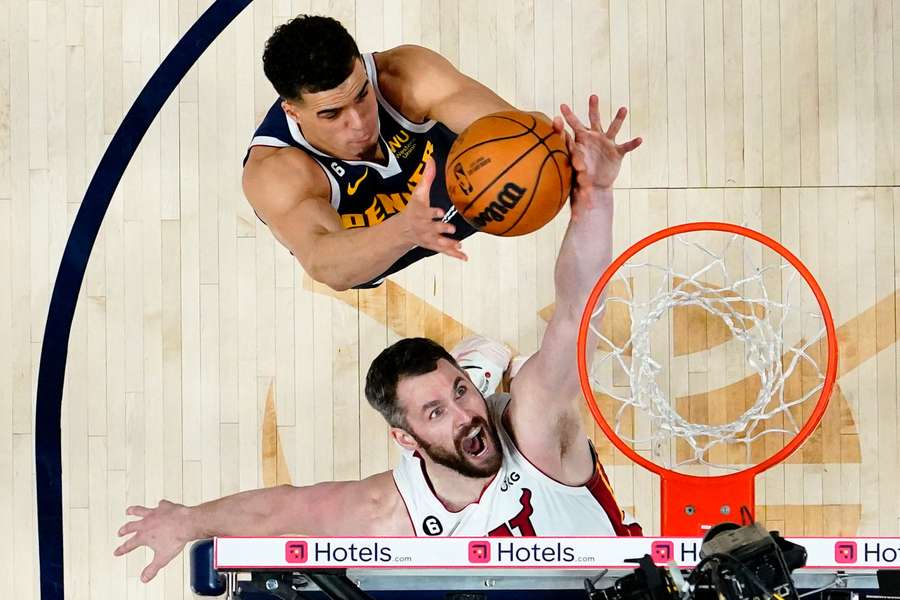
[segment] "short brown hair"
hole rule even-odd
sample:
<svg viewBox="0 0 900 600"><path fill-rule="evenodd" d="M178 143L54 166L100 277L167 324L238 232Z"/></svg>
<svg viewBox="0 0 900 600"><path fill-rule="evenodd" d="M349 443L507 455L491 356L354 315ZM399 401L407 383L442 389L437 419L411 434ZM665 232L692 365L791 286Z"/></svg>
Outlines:
<svg viewBox="0 0 900 600"><path fill-rule="evenodd" d="M370 405L380 413L392 427L407 429L407 422L403 408L398 405L397 388L401 378L426 374L436 370L438 361L443 358L458 368L458 364L451 354L437 342L427 338L418 337L400 340L382 351L371 364L366 377L365 394Z"/></svg>

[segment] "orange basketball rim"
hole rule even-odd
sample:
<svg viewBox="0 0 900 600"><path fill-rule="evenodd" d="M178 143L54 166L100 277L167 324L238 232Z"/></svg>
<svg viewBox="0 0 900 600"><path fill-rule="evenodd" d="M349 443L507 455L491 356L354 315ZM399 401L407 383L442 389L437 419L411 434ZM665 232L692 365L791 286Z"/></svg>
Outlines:
<svg viewBox="0 0 900 600"><path fill-rule="evenodd" d="M755 506L754 480L756 476L787 458L809 438L822 419L836 378L838 354L837 340L832 316L825 297L818 283L803 263L780 243L759 232L733 224L717 222L694 222L666 228L644 238L631 246L608 267L592 290L582 316L578 341L578 367L584 396L594 419L613 444L631 460L659 476L661 480L661 534L667 536L703 536L704 530L720 522L739 518L740 507L746 507L753 516ZM813 293L820 309L827 341L827 364L818 399L808 418L792 439L777 452L757 464L731 474L704 476L676 472L656 463L641 455L620 437L604 416L597 403L586 358L586 345L593 315L604 291L618 270L643 249L668 237L702 231L719 231L746 237L766 246L780 255L800 274Z"/></svg>

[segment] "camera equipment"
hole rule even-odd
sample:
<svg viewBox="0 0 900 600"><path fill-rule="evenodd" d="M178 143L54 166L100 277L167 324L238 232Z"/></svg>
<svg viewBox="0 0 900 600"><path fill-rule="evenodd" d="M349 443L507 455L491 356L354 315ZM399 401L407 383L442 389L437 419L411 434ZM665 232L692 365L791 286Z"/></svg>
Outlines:
<svg viewBox="0 0 900 600"><path fill-rule="evenodd" d="M701 560L692 575L701 580L708 576L716 591L727 600L751 600L759 598L766 600L799 600L790 575L793 570L805 565L806 553L803 548L780 537L777 532L773 535L756 522L743 527L721 526L711 529L704 541L700 552ZM792 562L788 563L782 548L786 549Z"/></svg>
<svg viewBox="0 0 900 600"><path fill-rule="evenodd" d="M677 588L669 572L665 569L656 566L648 554L639 559L632 559L628 562L636 562L638 566L633 573L619 578L611 587L600 590L596 590L590 580L585 580L585 586L590 600L668 600L677 597Z"/></svg>
<svg viewBox="0 0 900 600"><path fill-rule="evenodd" d="M792 571L806 564L806 552L803 547L785 540L776 532L771 533L757 523L741 526L731 523L724 523L711 529L704 539L700 552L701 560L685 581L680 570L674 567L663 568L655 565L649 555L635 560L639 565L634 572L621 578L608 588L597 591L589 580L584 583L590 600L711 600L717 598L724 600L800 600L790 575Z"/></svg>

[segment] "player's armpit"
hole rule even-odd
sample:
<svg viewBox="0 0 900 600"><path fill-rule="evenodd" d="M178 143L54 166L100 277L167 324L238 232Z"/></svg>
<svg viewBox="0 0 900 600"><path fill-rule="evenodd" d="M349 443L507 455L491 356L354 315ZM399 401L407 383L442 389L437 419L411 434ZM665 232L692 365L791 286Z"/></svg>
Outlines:
<svg viewBox="0 0 900 600"><path fill-rule="evenodd" d="M527 360L512 380L509 413L510 425L515 434L518 447L536 466L555 479L569 485L580 485L592 475L593 463L580 410L582 400L577 372L576 343L578 318L559 310L553 317L546 331L539 350Z"/></svg>

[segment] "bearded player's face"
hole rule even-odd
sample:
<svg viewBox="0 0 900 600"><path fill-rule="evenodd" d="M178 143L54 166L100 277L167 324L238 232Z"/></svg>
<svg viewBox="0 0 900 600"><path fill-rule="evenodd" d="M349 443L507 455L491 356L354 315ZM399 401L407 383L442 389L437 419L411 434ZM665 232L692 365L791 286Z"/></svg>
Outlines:
<svg viewBox="0 0 900 600"><path fill-rule="evenodd" d="M502 458L502 450L495 426L488 413L484 398L471 382L466 374L447 360L440 359L435 370L427 374L402 378L397 387L398 402L404 410L409 433L416 441L419 449L436 463L455 470L468 477L480 478L493 476L499 469Z"/></svg>

